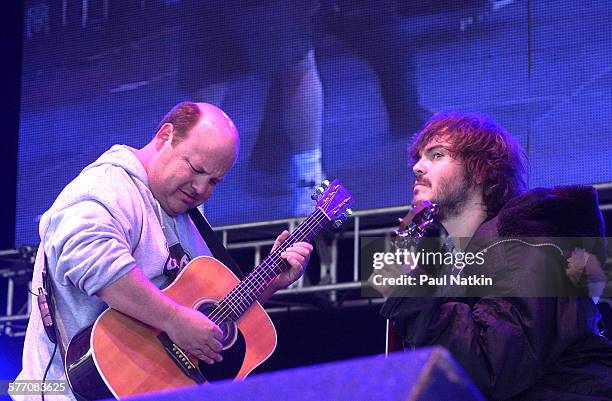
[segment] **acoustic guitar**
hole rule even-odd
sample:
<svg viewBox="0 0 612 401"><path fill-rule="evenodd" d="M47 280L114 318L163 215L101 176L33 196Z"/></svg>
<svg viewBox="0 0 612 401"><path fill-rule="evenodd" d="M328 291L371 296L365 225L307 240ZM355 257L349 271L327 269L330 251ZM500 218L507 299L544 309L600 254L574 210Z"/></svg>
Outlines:
<svg viewBox="0 0 612 401"><path fill-rule="evenodd" d="M310 241L330 222L337 226L351 214L352 195L336 180L330 183L326 180L313 196L317 201L315 210L286 240L241 281L223 264L211 257L199 257L192 260L163 292L179 304L197 309L220 327L223 333L223 362L208 365L183 350L164 333L116 310L108 309L90 326L75 336L71 341L66 352L65 369L70 388L79 398L89 400L113 397L120 399L131 395L176 388L226 378L242 379L271 355L276 347L276 332L271 320L257 300L270 283L287 267L280 254L295 242Z"/></svg>
<svg viewBox="0 0 612 401"><path fill-rule="evenodd" d="M433 223L435 217L438 211L438 206L430 201L425 200L413 206L407 214L399 220L400 224L398 228L395 232L395 247L404 249L415 246L425 233L428 226ZM403 339L397 332L392 321L387 318L386 327L385 356L392 352L403 350Z"/></svg>

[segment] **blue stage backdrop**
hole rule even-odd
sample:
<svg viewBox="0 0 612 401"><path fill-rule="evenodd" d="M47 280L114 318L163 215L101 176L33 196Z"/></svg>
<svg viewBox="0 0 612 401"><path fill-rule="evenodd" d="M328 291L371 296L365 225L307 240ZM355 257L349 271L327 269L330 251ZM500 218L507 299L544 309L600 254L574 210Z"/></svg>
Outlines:
<svg viewBox="0 0 612 401"><path fill-rule="evenodd" d="M612 119L612 10L608 2L499 0L409 2L405 1L296 0L232 1L211 0L91 1L32 0L26 1L18 176L16 245L38 243L37 221L65 185L112 144L121 143L140 148L150 139L159 120L177 102L187 99L217 103L236 121L243 143L237 164L206 205L206 214L215 226L282 218L303 214L308 210L308 184L324 176L340 178L356 197L355 209L371 209L409 203L410 176L405 150L411 135L432 113L442 110L472 111L490 115L520 139L531 161L530 187L578 183L588 184L612 181L612 143L609 123Z"/></svg>

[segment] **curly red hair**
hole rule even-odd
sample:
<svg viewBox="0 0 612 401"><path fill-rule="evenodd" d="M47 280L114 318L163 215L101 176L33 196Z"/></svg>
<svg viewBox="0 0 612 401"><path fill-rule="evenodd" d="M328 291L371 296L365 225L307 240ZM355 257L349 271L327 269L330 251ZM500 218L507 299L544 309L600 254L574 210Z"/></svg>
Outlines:
<svg viewBox="0 0 612 401"><path fill-rule="evenodd" d="M524 192L527 188L525 177L527 163L525 154L519 143L503 128L486 116L475 114L447 112L435 114L415 136L409 148L409 153L415 163L419 160L421 152L428 143L433 140L447 140L450 144L450 152L464 164L466 178L471 185L481 185L483 189L484 200L489 216L495 215L508 200Z"/></svg>

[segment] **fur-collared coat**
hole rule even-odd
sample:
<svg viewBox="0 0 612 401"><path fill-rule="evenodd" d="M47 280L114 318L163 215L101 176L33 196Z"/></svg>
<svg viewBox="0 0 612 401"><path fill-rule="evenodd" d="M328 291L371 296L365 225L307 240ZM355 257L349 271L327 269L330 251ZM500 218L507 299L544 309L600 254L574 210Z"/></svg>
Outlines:
<svg viewBox="0 0 612 401"><path fill-rule="evenodd" d="M474 252L487 248L485 263L478 271L497 279L491 295L465 289L457 296L441 296L435 289L425 297L392 297L383 305L382 315L392 320L397 331L403 336L405 345L411 347L441 345L451 351L488 399L495 400L597 400L612 399L612 343L600 334L597 326L600 316L593 299L601 295L606 280L601 268L605 260L604 224L597 202L597 193L592 187L574 186L533 190L508 202L496 216L481 224L465 250ZM525 237L550 246L531 246L525 243ZM577 260L586 261L575 266Z"/></svg>

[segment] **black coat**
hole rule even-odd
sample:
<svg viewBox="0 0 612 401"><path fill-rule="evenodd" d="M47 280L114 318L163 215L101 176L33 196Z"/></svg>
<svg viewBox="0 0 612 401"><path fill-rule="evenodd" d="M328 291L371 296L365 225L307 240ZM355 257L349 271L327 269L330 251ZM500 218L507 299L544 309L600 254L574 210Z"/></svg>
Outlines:
<svg viewBox="0 0 612 401"><path fill-rule="evenodd" d="M603 237L604 228L595 190L590 187L559 187L551 190L537 189L508 202L496 216L481 225L465 250L475 252L489 246L483 265L478 272L494 277L497 294L550 294L564 295L553 297L495 296L472 293L467 289L458 297L396 297L388 299L380 313L390 319L409 347L441 345L450 350L488 399L495 400L596 400L612 399L612 342L600 335L597 326L600 316L596 306L586 290L568 278L566 258L573 248L582 244L603 263L605 259L605 245L603 241L584 241L559 237ZM500 239L520 237L547 237L557 245L536 247L513 241L498 243Z"/></svg>

